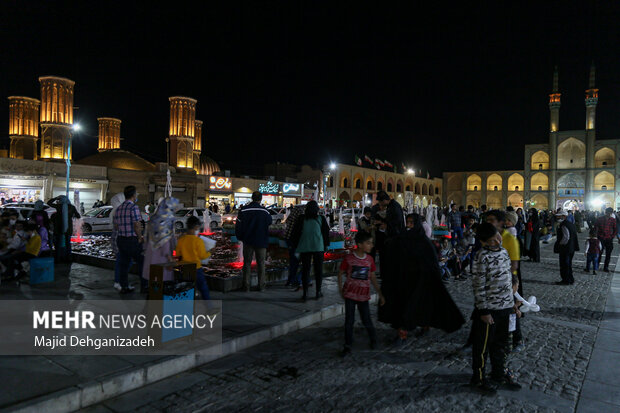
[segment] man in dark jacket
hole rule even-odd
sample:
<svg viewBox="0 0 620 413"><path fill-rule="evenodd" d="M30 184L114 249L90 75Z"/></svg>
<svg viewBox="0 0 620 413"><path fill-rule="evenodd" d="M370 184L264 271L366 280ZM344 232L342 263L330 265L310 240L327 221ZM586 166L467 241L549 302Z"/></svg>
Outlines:
<svg viewBox="0 0 620 413"><path fill-rule="evenodd" d="M579 246L576 229L575 225L566 219L568 215L566 211L561 210L556 213L557 231L557 239L554 248L554 252L559 253L559 258L560 270L562 281L556 282L559 285L570 285L574 284L574 281L572 269L572 262L575 251L579 251Z"/></svg>
<svg viewBox="0 0 620 413"><path fill-rule="evenodd" d="M268 210L259 204L262 199L262 193L255 191L252 195L252 202L246 206L242 207L238 214L235 231L238 239L243 242L242 246L243 250L244 263L243 268L243 287L246 292L250 292L251 280L251 267L253 256L255 255L257 264L258 282L259 291L264 291L265 287L265 268L266 250L269 243L269 227L272 223L272 218Z"/></svg>

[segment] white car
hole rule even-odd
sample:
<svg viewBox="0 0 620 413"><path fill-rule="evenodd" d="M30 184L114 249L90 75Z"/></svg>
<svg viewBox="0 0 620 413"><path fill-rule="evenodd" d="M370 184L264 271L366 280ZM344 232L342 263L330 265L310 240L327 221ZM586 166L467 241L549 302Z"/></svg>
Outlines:
<svg viewBox="0 0 620 413"><path fill-rule="evenodd" d="M272 217L272 223L275 224L279 224L283 221L285 216L285 212L284 209L280 208L272 208L267 210L269 211L269 212Z"/></svg>
<svg viewBox="0 0 620 413"><path fill-rule="evenodd" d="M112 210L112 206L105 206L103 207L95 208L85 212L82 216L83 223L82 226L82 231L86 233L87 232L102 231L112 231L112 218L111 214Z"/></svg>
<svg viewBox="0 0 620 413"><path fill-rule="evenodd" d="M210 217L209 227L213 229L221 226L222 222L222 218L220 214L209 211L208 209L195 207L180 208L175 214L176 217L175 222L175 228L179 230L185 229L187 220L190 216L194 216L198 217L202 224L204 223L203 214L206 210Z"/></svg>
<svg viewBox="0 0 620 413"><path fill-rule="evenodd" d="M91 209L85 212L82 216L82 230L85 234L87 232L104 231L110 231L113 229L112 220L112 214L113 206L104 206ZM142 221L148 221L148 214L141 212Z"/></svg>
<svg viewBox="0 0 620 413"><path fill-rule="evenodd" d="M8 203L0 206L0 214L8 210L14 210L18 212L20 216L19 220L20 219L27 220L31 214L34 209L34 203ZM44 209L48 216L49 217L56 212L56 209L44 203Z"/></svg>

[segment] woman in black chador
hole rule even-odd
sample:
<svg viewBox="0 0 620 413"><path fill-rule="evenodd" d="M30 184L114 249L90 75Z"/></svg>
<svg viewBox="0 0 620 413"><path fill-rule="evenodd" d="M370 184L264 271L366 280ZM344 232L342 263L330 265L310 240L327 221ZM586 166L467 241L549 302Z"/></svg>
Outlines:
<svg viewBox="0 0 620 413"><path fill-rule="evenodd" d="M393 240L385 250L390 266L390 277L383 276L381 288L385 297L385 305L379 308L379 321L386 323L399 330L399 337L401 341L407 338L407 330L411 330L418 326L423 327L432 327L444 330L449 333L458 330L465 321L460 311L445 288L442 281L435 248L425 234L419 214L413 214L413 228L403 232Z"/></svg>

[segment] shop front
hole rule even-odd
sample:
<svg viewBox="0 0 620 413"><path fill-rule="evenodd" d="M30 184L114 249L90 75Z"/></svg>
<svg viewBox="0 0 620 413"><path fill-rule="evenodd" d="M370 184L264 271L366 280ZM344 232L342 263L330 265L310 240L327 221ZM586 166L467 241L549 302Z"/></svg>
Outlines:
<svg viewBox="0 0 620 413"><path fill-rule="evenodd" d="M232 178L224 177L211 176L209 179L209 192L206 197L206 203L216 204L223 207L227 204L231 204L234 199L234 194L232 188L233 183L231 179Z"/></svg>
<svg viewBox="0 0 620 413"><path fill-rule="evenodd" d="M44 190L46 180L44 177L1 175L0 178L0 199L4 199L4 202L19 202L23 200L25 202L33 202L39 200L45 201L51 197L46 194Z"/></svg>
<svg viewBox="0 0 620 413"><path fill-rule="evenodd" d="M104 200L108 184L108 180L103 180L80 178L71 178L69 188L69 201L79 207L80 203L84 202L84 209L88 210L92 208L96 201ZM54 180L51 198L66 194L66 181L62 180Z"/></svg>
<svg viewBox="0 0 620 413"><path fill-rule="evenodd" d="M258 184L258 190L263 196L262 200L262 204L269 206L274 205L281 206L280 188L280 184L274 183L270 181Z"/></svg>
<svg viewBox="0 0 620 413"><path fill-rule="evenodd" d="M282 206L287 207L291 205L295 205L300 204L303 196L303 185L296 183L284 183L282 186Z"/></svg>

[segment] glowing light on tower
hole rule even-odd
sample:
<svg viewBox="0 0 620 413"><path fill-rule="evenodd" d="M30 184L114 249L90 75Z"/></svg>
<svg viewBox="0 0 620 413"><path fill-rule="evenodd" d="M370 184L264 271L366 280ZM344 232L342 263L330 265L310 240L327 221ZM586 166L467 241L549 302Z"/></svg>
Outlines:
<svg viewBox="0 0 620 413"><path fill-rule="evenodd" d="M37 159L37 147L39 123L39 108L40 100L21 96L9 96L9 114L10 158L25 159Z"/></svg>
<svg viewBox="0 0 620 413"><path fill-rule="evenodd" d="M52 76L45 76L39 78L41 89L40 126L41 124L41 140L40 157L43 159L65 159L67 152L68 142L71 137L71 128L73 121L74 81L65 78Z"/></svg>
<svg viewBox="0 0 620 413"><path fill-rule="evenodd" d="M193 152L194 150L195 124L196 100L192 98L175 96L169 98L170 104L170 127L169 131L170 145L170 162L172 166L183 168L193 168L194 162Z"/></svg>
<svg viewBox="0 0 620 413"><path fill-rule="evenodd" d="M116 118L101 117L97 119L99 124L98 135L98 152L109 150L118 149L120 148L120 132L121 120Z"/></svg>

